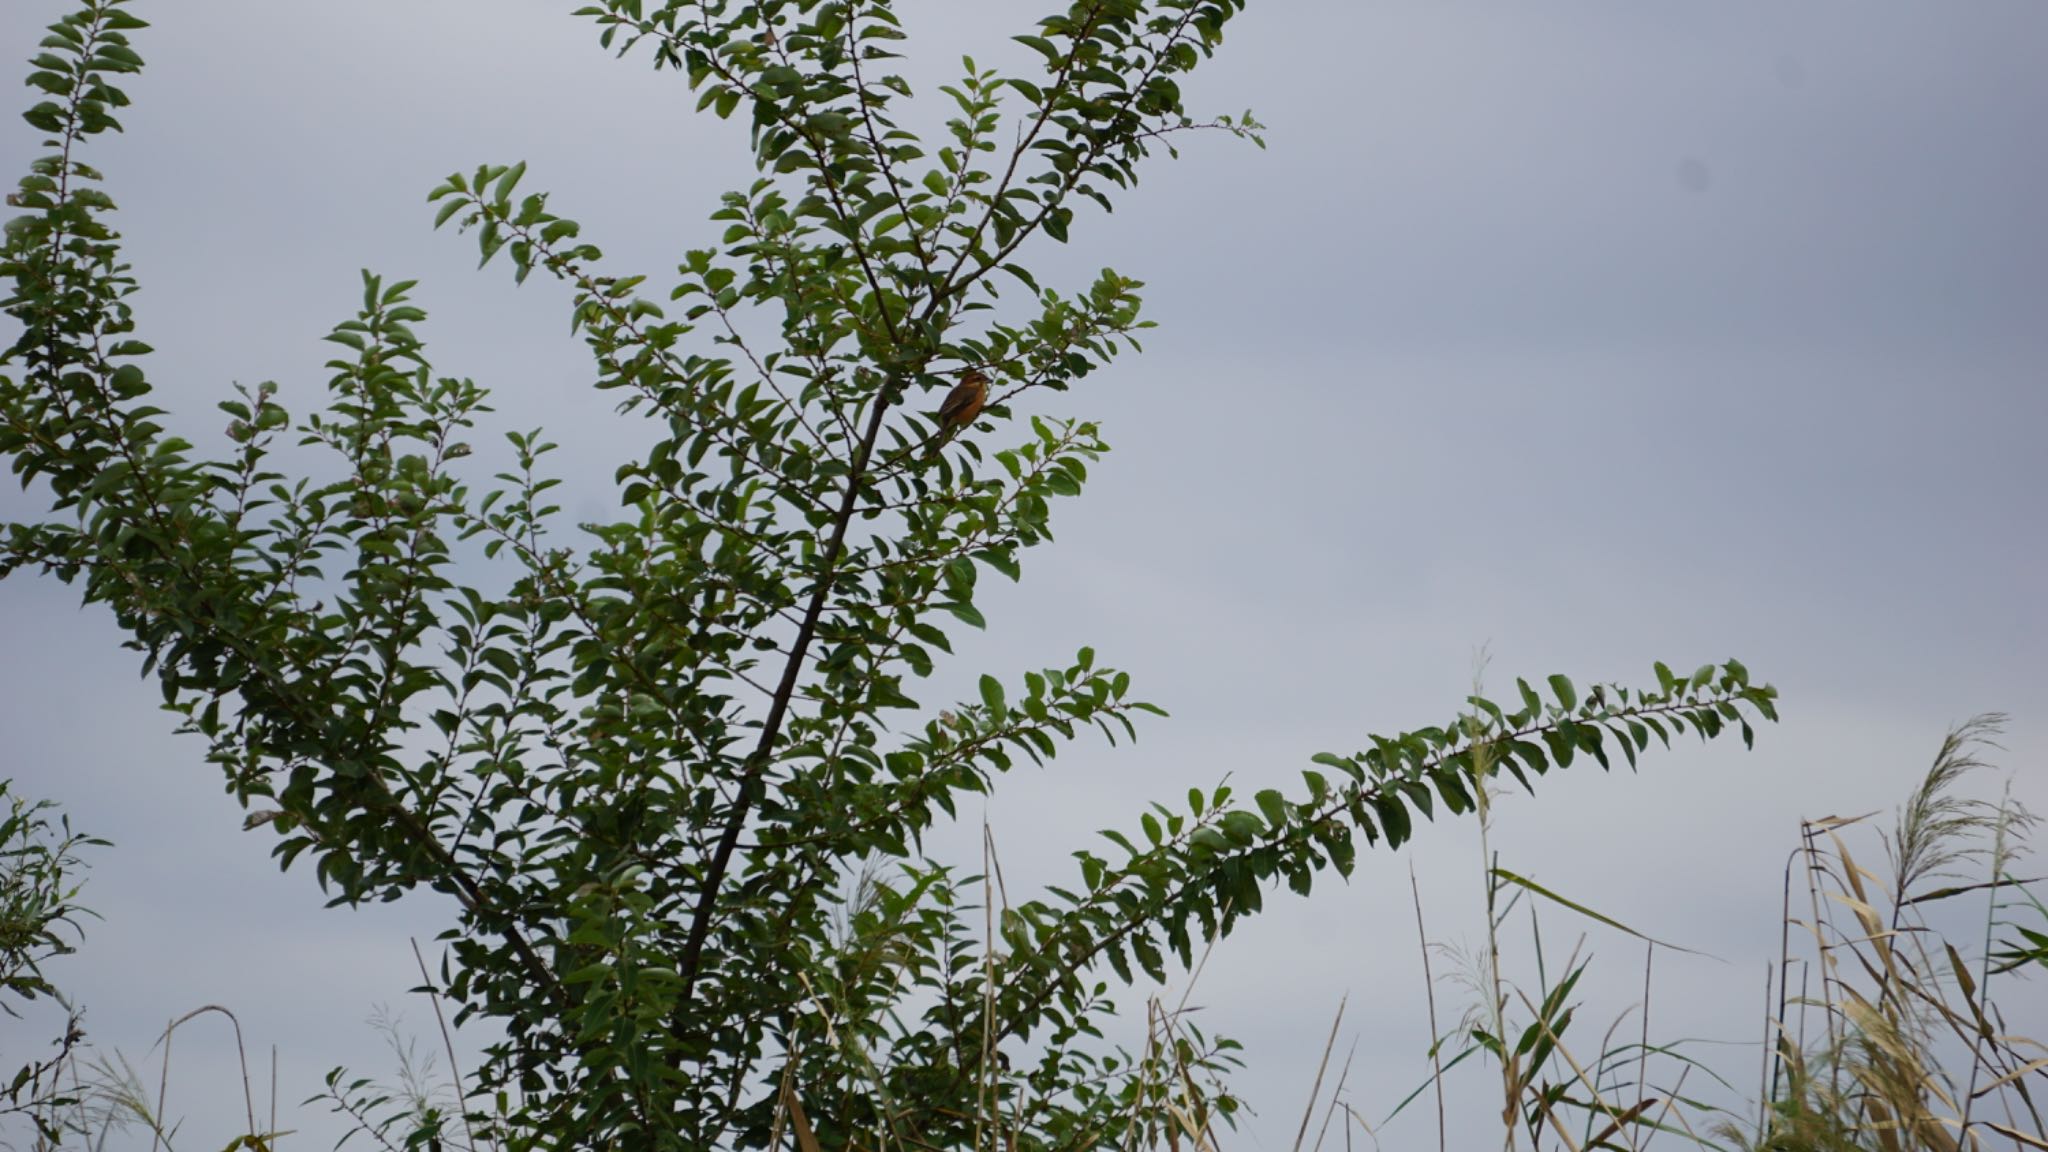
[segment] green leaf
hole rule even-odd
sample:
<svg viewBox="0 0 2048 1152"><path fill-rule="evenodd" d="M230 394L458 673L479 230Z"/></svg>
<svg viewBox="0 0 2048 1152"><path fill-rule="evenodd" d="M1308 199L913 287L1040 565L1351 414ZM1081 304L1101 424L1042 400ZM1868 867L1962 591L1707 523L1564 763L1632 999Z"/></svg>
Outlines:
<svg viewBox="0 0 2048 1152"><path fill-rule="evenodd" d="M526 162L520 161L507 168L496 182L491 198L499 202L506 202L526 170Z"/></svg>
<svg viewBox="0 0 2048 1152"><path fill-rule="evenodd" d="M1238 808L1225 814L1220 824L1221 831L1234 843L1241 846L1249 846L1266 834L1267 829L1256 814Z"/></svg>
<svg viewBox="0 0 2048 1152"><path fill-rule="evenodd" d="M978 629L986 629L986 621L982 614L969 603L948 601L935 605L948 612L958 619Z"/></svg>
<svg viewBox="0 0 2048 1152"><path fill-rule="evenodd" d="M1405 807L1397 797L1389 793L1375 792L1371 798L1371 804L1387 836L1389 848L1398 847L1410 838L1412 831L1411 819Z"/></svg>
<svg viewBox="0 0 2048 1152"><path fill-rule="evenodd" d="M1311 756L1311 762L1344 772L1357 782L1362 782L1366 777L1366 772L1354 759L1320 751Z"/></svg>
<svg viewBox="0 0 2048 1152"><path fill-rule="evenodd" d="M1652 938L1619 922L1554 892L1528 879L1506 869L1496 867L1490 870L1494 877L1511 885L1522 888L1534 894L1636 938L1671 950L1693 955L1707 955Z"/></svg>
<svg viewBox="0 0 2048 1152"><path fill-rule="evenodd" d="M1011 37L1014 41L1036 50L1044 57L1048 64L1055 64L1061 59L1063 54L1052 42L1041 37L1028 35L1018 35Z"/></svg>
<svg viewBox="0 0 2048 1152"><path fill-rule="evenodd" d="M134 365L124 365L115 369L109 379L109 387L121 399L131 399L147 393L149 389L142 370Z"/></svg>
<svg viewBox="0 0 2048 1152"><path fill-rule="evenodd" d="M1547 679L1554 695L1567 713L1577 709L1577 694L1569 678L1561 674L1554 674Z"/></svg>
<svg viewBox="0 0 2048 1152"><path fill-rule="evenodd" d="M1283 794L1276 790L1266 789L1255 794L1255 801L1271 827L1276 829L1284 827L1288 820L1288 804Z"/></svg>

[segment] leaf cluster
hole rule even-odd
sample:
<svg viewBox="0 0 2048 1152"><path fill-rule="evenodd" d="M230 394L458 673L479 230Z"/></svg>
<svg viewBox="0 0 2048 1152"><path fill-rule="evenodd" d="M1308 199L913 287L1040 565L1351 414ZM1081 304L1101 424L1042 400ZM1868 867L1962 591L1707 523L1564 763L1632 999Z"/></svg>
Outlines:
<svg viewBox="0 0 2048 1152"><path fill-rule="evenodd" d="M80 1016L46 975L45 964L76 951L83 937L82 919L93 914L77 902L83 885L77 875L83 865L80 849L107 846L106 841L72 831L68 817L55 814L49 801L30 801L13 792L12 781L0 779L0 1011L14 1021L22 1017L21 1007L41 999L54 1000L64 1011L64 1022L51 1052L42 1059L27 1061L9 1074L0 1095L0 1118L26 1114L44 1143L55 1143L61 1134L63 1113L77 1101L62 1085L62 1073L75 1047L84 1039Z"/></svg>

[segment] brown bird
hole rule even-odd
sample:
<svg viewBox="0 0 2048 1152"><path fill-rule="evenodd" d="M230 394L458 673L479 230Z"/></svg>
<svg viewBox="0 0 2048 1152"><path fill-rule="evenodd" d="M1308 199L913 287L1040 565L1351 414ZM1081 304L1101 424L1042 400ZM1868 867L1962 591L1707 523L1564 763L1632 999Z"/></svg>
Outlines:
<svg viewBox="0 0 2048 1152"><path fill-rule="evenodd" d="M938 413L940 428L931 445L933 451L948 441L963 428L978 418L987 403L989 378L979 368L969 368L943 400Z"/></svg>

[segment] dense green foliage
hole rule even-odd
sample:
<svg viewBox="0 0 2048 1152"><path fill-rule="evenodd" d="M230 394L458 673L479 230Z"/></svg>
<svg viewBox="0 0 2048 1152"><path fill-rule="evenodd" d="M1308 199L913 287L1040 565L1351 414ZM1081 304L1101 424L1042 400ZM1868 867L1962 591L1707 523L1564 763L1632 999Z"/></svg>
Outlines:
<svg viewBox="0 0 2048 1152"><path fill-rule="evenodd" d="M335 327L327 407L295 422L268 383L227 402L227 447L207 453L165 432L151 398L108 200L76 153L127 101L109 81L139 67L122 0L91 0L45 40L30 81L49 97L28 114L52 149L22 182L0 260L21 332L0 376L0 454L54 499L50 518L7 526L0 575L26 567L73 581L113 612L286 866L306 860L338 902L392 899L425 887L460 901L441 977L462 1015L494 1018L507 1032L471 1085L474 1122L516 1148L764 1146L787 1124L808 1145L1075 1148L1149 1143L1167 1122L1206 1126L1230 1044L1186 1030L1133 1058L1101 1039L1112 982L1164 971L1259 908L1267 885L1351 872L1359 840L1398 847L1418 814L1470 811L1478 774L1505 770L1519 780L1692 730L1709 737L1773 716L1774 693L1735 663L1581 695L1561 676L1508 709L1477 699L1453 720L1318 762L1295 795L1196 790L1079 857L1078 885L1000 907L981 874L924 856L921 835L1021 760L1042 762L1091 728L1114 740L1151 708L1087 649L1058 667L980 680L976 698L939 711L914 698L961 626L982 627L975 589L986 571L1015 580L1058 500L1078 495L1104 445L1086 420L1015 417L1018 396L1065 391L1099 371L1142 330L1137 281L1107 270L1079 292L1042 287L1017 259L1039 237L1065 241L1081 200L1110 204L1156 144L1197 127L1256 138L1251 116L1195 122L1183 110L1180 81L1212 54L1244 0L1080 0L1017 39L1043 58L1042 72L1012 78L966 64L943 142L929 148L894 119L910 88L889 70L902 34L887 0L611 1L583 11L621 53L643 44L701 94L700 108L750 121L758 178L717 210L718 245L684 254L663 294L642 277L600 274L601 252L539 194L522 194L523 165L486 166L434 189L439 222L473 230L484 254L565 284L601 390L663 431L653 450L618 467L619 515L563 539L539 433L512 436L508 462L486 479L465 470L486 390L429 366L411 285L365 273L361 312ZM930 408L968 368L996 382L977 425L939 445Z"/></svg>

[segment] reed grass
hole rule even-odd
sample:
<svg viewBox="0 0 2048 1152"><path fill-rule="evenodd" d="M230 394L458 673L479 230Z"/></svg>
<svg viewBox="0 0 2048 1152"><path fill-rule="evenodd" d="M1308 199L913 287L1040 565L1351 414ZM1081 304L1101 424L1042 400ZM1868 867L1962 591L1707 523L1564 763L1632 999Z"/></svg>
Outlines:
<svg viewBox="0 0 2048 1152"><path fill-rule="evenodd" d="M2048 1051L2037 1024L2014 1026L1997 996L2022 971L2048 967L2048 908L2017 873L2037 818L2005 790L1989 800L1968 791L1987 770L2006 717L1988 713L1950 730L1926 773L1885 827L1872 814L1804 820L1786 865L1780 953L1768 969L1755 1096L1746 1109L1731 1105L1739 1072L1706 1059L1701 1041L1653 1042L1650 1026L1656 953L1672 948L1505 869L1489 848L1492 811L1480 808L1487 920L1483 945L1464 950L1422 939L1431 1018L1430 1073L1378 1126L1358 1120L1359 1133L1372 1139L1429 1093L1436 1098L1437 1147L1449 1147L1445 1100L1496 1095L1504 1150L1702 1148L1741 1152L1974 1152L1991 1149L2048 1149L2039 1097L2048 1086ZM1643 945L1640 999L1592 1036L1577 1015L1591 991L1591 956L1581 939L1554 970L1546 963L1541 905L1634 937ZM1526 981L1504 972L1501 943L1519 909L1526 914L1535 971ZM1436 983L1460 988L1469 1008L1449 1031L1436 1027ZM1450 1073L1466 1062L1491 1070L1492 1088L1461 1081ZM1447 973L1433 975L1430 960L1450 961Z"/></svg>

